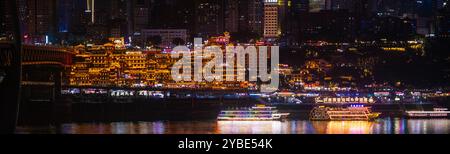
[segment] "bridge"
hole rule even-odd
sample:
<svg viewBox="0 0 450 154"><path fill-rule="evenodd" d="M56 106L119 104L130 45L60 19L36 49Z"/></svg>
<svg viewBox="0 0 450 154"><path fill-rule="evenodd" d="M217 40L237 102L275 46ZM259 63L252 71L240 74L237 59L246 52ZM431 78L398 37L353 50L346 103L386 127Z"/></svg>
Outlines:
<svg viewBox="0 0 450 154"><path fill-rule="evenodd" d="M30 119L28 118L42 115L44 113L50 114L57 103L56 103L61 91L62 76L65 70L69 68L72 62L73 53L71 52L71 48L56 46L46 46L24 45L21 46L21 52L17 53L12 42L0 41L0 77L2 81L3 78L12 80L1 82L0 91L6 96L14 92L9 92L15 85L10 81L17 79L21 89L14 93L19 93L20 97L19 112L19 124L22 119ZM38 109L34 108L37 104L47 106L47 107ZM46 115L45 119L51 120L52 118L46 116L53 116L51 115ZM17 56L21 57L19 61ZM17 76L10 76L14 74ZM40 112L35 112L37 110Z"/></svg>
<svg viewBox="0 0 450 154"><path fill-rule="evenodd" d="M22 88L22 93L29 93L44 92L44 89L40 89L39 91L28 91L34 88L29 89L28 87L54 87L50 92L55 96L59 96L61 85L62 80L62 76L65 71L65 69L69 68L72 62L72 58L74 54L69 50L71 49L66 47L52 46L44 46L22 45L22 80L21 84L23 89ZM22 98L26 98L23 95Z"/></svg>
<svg viewBox="0 0 450 154"><path fill-rule="evenodd" d="M72 62L72 58L74 54L67 47L51 46L39 46L27 45L23 45L22 50L23 55L22 56L22 64L23 66L32 65L54 65L62 67L66 67L70 66Z"/></svg>

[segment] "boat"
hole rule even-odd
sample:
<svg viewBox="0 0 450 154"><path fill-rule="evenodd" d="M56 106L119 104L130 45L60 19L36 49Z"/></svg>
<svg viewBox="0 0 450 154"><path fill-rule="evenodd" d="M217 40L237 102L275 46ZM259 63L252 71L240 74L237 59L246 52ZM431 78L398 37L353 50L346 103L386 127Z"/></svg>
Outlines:
<svg viewBox="0 0 450 154"><path fill-rule="evenodd" d="M333 121L366 121L373 120L379 117L380 113L371 112L370 108L363 105L351 105L348 107L329 107L321 106L313 108L310 113L310 120L314 120Z"/></svg>
<svg viewBox="0 0 450 154"><path fill-rule="evenodd" d="M447 108L433 108L433 111L405 111L405 116L409 118L445 118L449 117L450 113Z"/></svg>
<svg viewBox="0 0 450 154"><path fill-rule="evenodd" d="M273 107L262 105L255 105L255 106L248 108L233 110L222 110L219 114L217 119L220 121L276 121L285 119L289 114L290 113L281 113L275 108L277 107Z"/></svg>

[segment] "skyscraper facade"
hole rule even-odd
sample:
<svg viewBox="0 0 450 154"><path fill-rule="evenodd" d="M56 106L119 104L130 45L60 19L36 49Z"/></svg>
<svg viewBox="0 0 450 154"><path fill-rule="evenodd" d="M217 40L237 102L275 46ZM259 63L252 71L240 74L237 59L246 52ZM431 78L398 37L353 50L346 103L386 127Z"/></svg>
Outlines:
<svg viewBox="0 0 450 154"><path fill-rule="evenodd" d="M240 25L240 21L241 17L246 17L246 15L242 12L240 10L240 0L227 0L225 3L225 30L232 33L238 32Z"/></svg>
<svg viewBox="0 0 450 154"><path fill-rule="evenodd" d="M278 14L279 16L278 7L278 1L276 0L265 0L264 3L264 38L270 39L277 38L279 35L279 29Z"/></svg>
<svg viewBox="0 0 450 154"><path fill-rule="evenodd" d="M25 22L26 28L24 32L25 34L24 39L24 43L28 44L41 43L39 44L49 43L50 39L55 37L57 21L56 23L57 16L56 18L56 0L26 0L26 7L28 11L26 13L26 18Z"/></svg>
<svg viewBox="0 0 450 154"><path fill-rule="evenodd" d="M261 0L248 0L248 17L247 16L248 24L248 30L252 32L258 34L262 36L264 29L263 31L264 26L263 28L264 22L263 24L264 18L264 2Z"/></svg>
<svg viewBox="0 0 450 154"><path fill-rule="evenodd" d="M224 13L225 5L224 0L196 0L195 3L195 31L194 35L198 37L208 38L209 37L222 34L224 31Z"/></svg>

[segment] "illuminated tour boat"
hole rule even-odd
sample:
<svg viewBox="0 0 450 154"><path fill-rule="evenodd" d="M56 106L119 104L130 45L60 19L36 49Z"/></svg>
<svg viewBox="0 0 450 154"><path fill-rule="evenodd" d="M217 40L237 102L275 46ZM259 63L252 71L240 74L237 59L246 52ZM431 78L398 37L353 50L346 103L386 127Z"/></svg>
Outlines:
<svg viewBox="0 0 450 154"><path fill-rule="evenodd" d="M405 111L405 113L406 117L413 118L445 118L449 116L450 114L450 110L449 112L447 108L434 108L433 111Z"/></svg>
<svg viewBox="0 0 450 154"><path fill-rule="evenodd" d="M271 107L263 105L256 105L252 107L244 109L234 110L224 110L220 112L217 119L220 121L273 121L282 120L287 117L290 113L279 113L276 109L276 107Z"/></svg>
<svg viewBox="0 0 450 154"><path fill-rule="evenodd" d="M368 107L364 107L363 105L350 105L350 107L327 107L323 106L315 107L310 113L310 120L315 120L334 121L366 121L376 119L381 114L379 113L372 113Z"/></svg>

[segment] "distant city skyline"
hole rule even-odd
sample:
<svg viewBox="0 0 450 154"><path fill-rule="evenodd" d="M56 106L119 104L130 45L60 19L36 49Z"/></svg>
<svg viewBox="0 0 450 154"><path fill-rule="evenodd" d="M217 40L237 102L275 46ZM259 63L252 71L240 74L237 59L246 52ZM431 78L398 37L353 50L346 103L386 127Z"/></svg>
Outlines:
<svg viewBox="0 0 450 154"><path fill-rule="evenodd" d="M305 28L310 29L314 27L298 27L302 25L311 25L316 23L304 19L310 16L324 17L329 16L352 18L353 22L347 22L342 26L353 27L367 27L366 23L376 17L394 17L411 23L415 33L422 35L438 35L437 33L445 31L438 19L439 11L448 7L448 0L397 0L393 1L377 0L281 0L272 1L254 0L249 1L239 0L168 0L164 1L134 0L127 1L121 0L45 0L45 2L34 0L18 0L23 40L26 44L40 43L67 44L83 42L80 40L99 42L108 37L125 37L126 42L130 41L139 46L144 46L148 40L143 40L141 33L146 29L186 29L188 38L199 37L206 38L220 35L226 31L236 35L239 40L275 38L283 40L289 44L295 44L302 40L301 36L306 36ZM4 29L8 29L8 20L2 20ZM6 14L1 17L7 19L10 17ZM356 32L364 29L349 29ZM267 6L274 6L268 10Z"/></svg>

